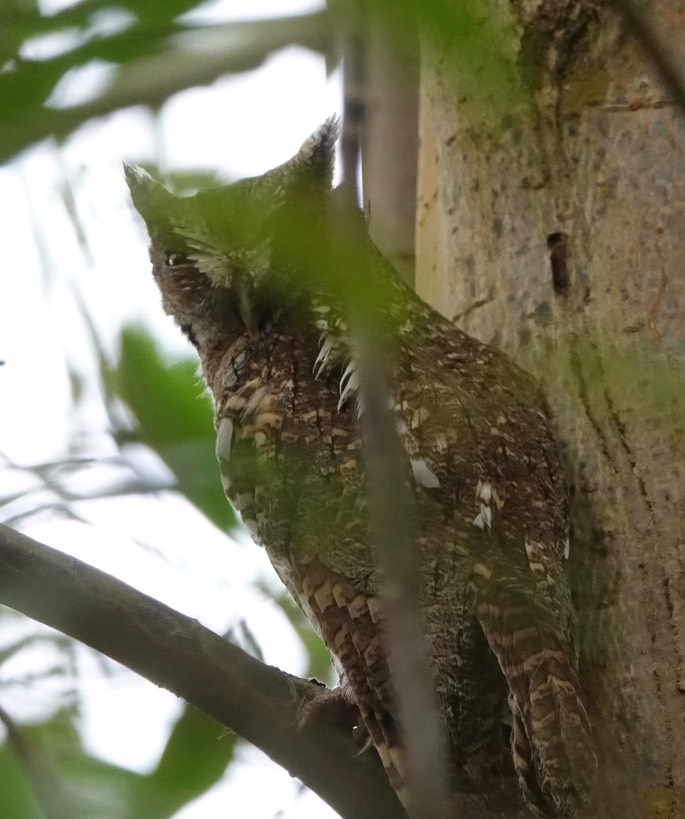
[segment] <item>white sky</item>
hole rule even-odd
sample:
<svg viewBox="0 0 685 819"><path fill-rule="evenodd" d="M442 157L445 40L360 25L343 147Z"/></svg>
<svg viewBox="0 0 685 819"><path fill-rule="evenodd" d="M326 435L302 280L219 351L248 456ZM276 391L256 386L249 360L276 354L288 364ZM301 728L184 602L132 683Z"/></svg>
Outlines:
<svg viewBox="0 0 685 819"><path fill-rule="evenodd" d="M95 393L78 419L72 418L65 360L87 377L96 367L74 297L85 300L110 351L121 324L138 318L162 338L172 355L189 354L189 348L159 307L159 297L150 275L143 229L129 204L121 169L122 160L143 163L159 156L168 169L182 166L216 168L229 178L259 173L285 160L326 117L340 109L338 83L327 81L322 58L292 49L274 57L258 71L176 96L162 110L158 130L143 109L132 109L83 126L60 151L47 141L0 170L0 220L5 236L0 291L0 378L0 452L20 466L62 459L74 428L86 427L77 454L103 457L115 451L106 434L107 421ZM251 586L256 577L277 583L262 551L251 544L237 544L216 530L191 507L168 493L157 498L125 498L79 503L78 511L88 523L40 517L24 528L27 533L111 573L220 632L245 617L266 653L266 661L296 674L304 671L304 653L275 605ZM89 678L82 726L88 748L109 761L144 772L154 765L179 706L177 699L123 670L106 678L85 648L78 662ZM245 745L222 786L176 815L180 819L203 819L228 815L227 806L245 806L237 815L250 819L336 816L314 796L298 797L296 782L254 750ZM319 3L291 0L221 0L212 6L211 18L221 21L311 10ZM54 699L55 689L47 684L4 689L1 703L16 719L39 718ZM53 659L37 648L21 653L0 670L0 683L49 665ZM65 210L61 191L65 181L72 188L86 241L84 249ZM20 489L17 472L0 471L0 493ZM54 9L70 4L51 0L42 7ZM1 644L10 643L16 635L5 635Z"/></svg>

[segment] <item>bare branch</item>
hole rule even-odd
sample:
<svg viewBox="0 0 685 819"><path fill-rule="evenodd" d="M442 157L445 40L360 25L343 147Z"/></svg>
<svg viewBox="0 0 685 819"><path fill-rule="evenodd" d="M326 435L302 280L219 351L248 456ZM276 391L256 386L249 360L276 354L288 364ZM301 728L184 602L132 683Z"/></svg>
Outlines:
<svg viewBox="0 0 685 819"><path fill-rule="evenodd" d="M331 264L333 274L338 281L355 283L348 291L351 333L356 350L355 359L359 382L364 464L375 555L385 579L383 593L387 613L386 636L394 683L397 692L408 760L410 815L424 819L444 819L448 814L446 755L429 668L428 651L418 604L416 553L414 547L415 528L412 499L406 481L406 457L395 429L395 417L387 405L391 393L387 377L392 351L380 331L377 309L385 294L365 291L362 283L375 280L372 271L377 261L357 206L356 163L365 112L363 96L364 56L361 38L349 35L344 64L349 76L346 83L346 105L342 139L344 170L343 182L333 197L332 242Z"/></svg>

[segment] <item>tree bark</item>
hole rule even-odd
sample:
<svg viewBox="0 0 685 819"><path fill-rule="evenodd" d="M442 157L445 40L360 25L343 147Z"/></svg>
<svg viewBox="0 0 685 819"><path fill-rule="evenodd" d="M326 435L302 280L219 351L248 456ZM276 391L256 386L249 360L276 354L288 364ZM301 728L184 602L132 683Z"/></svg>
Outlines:
<svg viewBox="0 0 685 819"><path fill-rule="evenodd" d="M685 385L682 372L685 355L685 132L683 111L672 102L645 52L616 15L582 3L553 1L542 5L482 3L483 38L467 71L454 71L459 55L436 35L427 39L421 92L417 288L420 294L474 336L500 347L541 379L553 410L571 485L574 534L569 565L580 626L581 672L601 762L595 802L586 817L685 817ZM648 7L659 31L673 44L685 41L685 3L659 0ZM507 53L487 47L505 32ZM683 49L673 51L682 63Z"/></svg>

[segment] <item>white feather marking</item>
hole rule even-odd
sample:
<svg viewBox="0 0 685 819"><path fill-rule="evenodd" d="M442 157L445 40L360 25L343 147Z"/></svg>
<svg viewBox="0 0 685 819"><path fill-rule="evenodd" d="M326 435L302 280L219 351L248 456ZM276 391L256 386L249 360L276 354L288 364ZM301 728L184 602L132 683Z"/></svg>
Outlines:
<svg viewBox="0 0 685 819"><path fill-rule="evenodd" d="M313 372L316 380L319 378L322 372L328 363L329 357L335 346L335 338L332 336L326 336L314 364Z"/></svg>
<svg viewBox="0 0 685 819"><path fill-rule="evenodd" d="M340 384L341 395L337 408L339 412L349 396L358 390L359 386L359 376L355 369L354 362L351 361L344 372Z"/></svg>
<svg viewBox="0 0 685 819"><path fill-rule="evenodd" d="M418 483L425 488L440 488L440 482L438 478L429 467L423 458L411 458L410 461L413 474Z"/></svg>
<svg viewBox="0 0 685 819"><path fill-rule="evenodd" d="M247 400L242 396L235 394L230 397L225 404L225 408L229 410L238 411L242 410L247 404Z"/></svg>
<svg viewBox="0 0 685 819"><path fill-rule="evenodd" d="M412 416L411 425L414 430L420 427L430 415L429 411L425 408L421 407L414 412Z"/></svg>
<svg viewBox="0 0 685 819"><path fill-rule="evenodd" d="M227 463L230 459L232 441L233 437L233 422L227 418L223 418L220 423L217 432L216 444L215 451L217 459L220 465Z"/></svg>
<svg viewBox="0 0 685 819"><path fill-rule="evenodd" d="M483 508L482 512L484 516L486 525L489 530L492 526L492 522L493 516L492 509L488 506Z"/></svg>
<svg viewBox="0 0 685 819"><path fill-rule="evenodd" d="M153 182L161 187L150 175L146 170L137 165L124 162L125 175L129 184L129 185L134 184L144 185Z"/></svg>
<svg viewBox="0 0 685 819"><path fill-rule="evenodd" d="M534 541L527 540L524 540L524 544L530 568L533 573L540 574L545 574L545 568L541 558L544 551L544 544Z"/></svg>
<svg viewBox="0 0 685 819"><path fill-rule="evenodd" d="M491 570L483 564L478 563L473 565L472 569L472 573L481 577L485 578L486 580L490 578L492 574Z"/></svg>
<svg viewBox="0 0 685 819"><path fill-rule="evenodd" d="M447 437L443 434L438 434L435 439L435 445L436 449L440 452L446 452L448 448Z"/></svg>
<svg viewBox="0 0 685 819"><path fill-rule="evenodd" d="M244 410L244 414L250 414L256 412L259 408L268 391L268 387L264 386L260 386L254 391L248 400Z"/></svg>
<svg viewBox="0 0 685 819"><path fill-rule="evenodd" d="M346 382L354 375L355 371L355 363L351 359L347 366L342 375L340 382L340 390L343 391L344 386Z"/></svg>
<svg viewBox="0 0 685 819"><path fill-rule="evenodd" d="M476 491L476 496L479 501L480 507L480 511L472 523L479 528L484 529L486 528L490 529L492 525L493 515L492 509L490 505L492 499L499 508L499 498L491 483L487 481L478 480Z"/></svg>
<svg viewBox="0 0 685 819"><path fill-rule="evenodd" d="M564 541L564 552L563 550L564 559L568 559L570 555L570 540L567 536Z"/></svg>
<svg viewBox="0 0 685 819"><path fill-rule="evenodd" d="M489 503L492 497L492 485L488 482L481 482L479 479L476 490L476 494L477 498L487 504Z"/></svg>
<svg viewBox="0 0 685 819"><path fill-rule="evenodd" d="M239 493L235 498L235 504L238 510L248 508L254 501L254 493L250 492L246 492L244 493Z"/></svg>
<svg viewBox="0 0 685 819"><path fill-rule="evenodd" d="M471 523L481 529L489 528L490 530L492 523L492 512L489 506L481 505L481 510Z"/></svg>

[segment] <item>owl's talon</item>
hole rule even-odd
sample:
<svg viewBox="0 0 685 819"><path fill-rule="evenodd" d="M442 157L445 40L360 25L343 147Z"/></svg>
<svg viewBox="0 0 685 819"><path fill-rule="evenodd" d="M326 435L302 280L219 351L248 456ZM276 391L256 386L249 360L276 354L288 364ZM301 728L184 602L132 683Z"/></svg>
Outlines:
<svg viewBox="0 0 685 819"><path fill-rule="evenodd" d="M355 756L361 756L374 747L374 744L366 727L363 723L359 723L353 727L353 738L360 747Z"/></svg>

